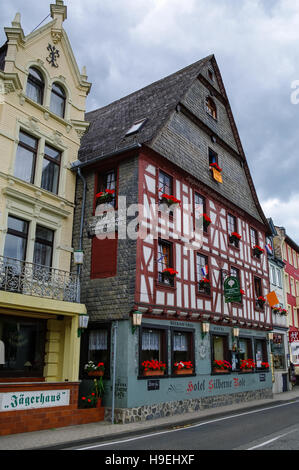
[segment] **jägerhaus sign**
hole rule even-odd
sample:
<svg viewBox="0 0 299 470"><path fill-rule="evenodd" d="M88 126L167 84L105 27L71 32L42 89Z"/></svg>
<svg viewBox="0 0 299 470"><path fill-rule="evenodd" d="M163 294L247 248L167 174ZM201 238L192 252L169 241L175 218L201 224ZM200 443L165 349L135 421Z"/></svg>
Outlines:
<svg viewBox="0 0 299 470"><path fill-rule="evenodd" d="M225 279L224 284L224 293L225 301L226 303L233 302L240 302L242 301L242 297L240 291L240 284L238 278L233 276L230 276Z"/></svg>
<svg viewBox="0 0 299 470"><path fill-rule="evenodd" d="M32 409L41 408L45 408L61 406L65 406L69 405L70 399L70 390L52 390L30 391L11 392L5 393L0 393L0 411L15 411Z"/></svg>

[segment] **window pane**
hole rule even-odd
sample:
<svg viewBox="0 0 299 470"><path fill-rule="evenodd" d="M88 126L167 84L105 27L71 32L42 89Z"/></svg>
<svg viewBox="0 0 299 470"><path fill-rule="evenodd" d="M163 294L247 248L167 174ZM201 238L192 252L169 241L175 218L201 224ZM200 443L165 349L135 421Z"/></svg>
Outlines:
<svg viewBox="0 0 299 470"><path fill-rule="evenodd" d="M31 150L26 149L19 144L17 149L15 165L14 176L15 176L29 183L33 183L33 169L35 160L35 156L34 152L30 151Z"/></svg>
<svg viewBox="0 0 299 470"><path fill-rule="evenodd" d="M14 258L20 260L25 260L26 250L26 239L7 233L5 241L4 255L5 257Z"/></svg>
<svg viewBox="0 0 299 470"><path fill-rule="evenodd" d="M20 132L19 139L19 141L23 143L32 148L32 150L35 150L37 147L37 139L23 132Z"/></svg>
<svg viewBox="0 0 299 470"><path fill-rule="evenodd" d="M41 243L37 242L35 242L34 255L34 263L37 264L49 267L51 267L52 261L52 247L50 247Z"/></svg>
<svg viewBox="0 0 299 470"><path fill-rule="evenodd" d="M159 197L161 197L163 193L167 194L168 195L172 195L172 178L164 172L160 171L159 174Z"/></svg>
<svg viewBox="0 0 299 470"><path fill-rule="evenodd" d="M144 329L142 333L141 358L141 363L147 360L155 360L162 361L162 350L161 346L162 342L162 333L160 330L156 330Z"/></svg>
<svg viewBox="0 0 299 470"><path fill-rule="evenodd" d="M58 150L54 148L47 145L45 147L45 154L53 159L57 160L57 162L60 162L61 152Z"/></svg>
<svg viewBox="0 0 299 470"><path fill-rule="evenodd" d="M38 103L42 104L43 100L43 97L44 83L42 75L34 68L30 68L29 70L29 74L27 82L26 93L27 96L31 99Z"/></svg>
<svg viewBox="0 0 299 470"><path fill-rule="evenodd" d="M42 177L41 184L41 188L52 192L56 194L58 193L58 189L59 175L60 166L51 161L44 158L43 162Z"/></svg>
<svg viewBox="0 0 299 470"><path fill-rule="evenodd" d="M54 232L51 230L37 225L36 234L36 238L34 250L34 263L49 267L51 267L52 263L52 258L53 244Z"/></svg>
<svg viewBox="0 0 299 470"><path fill-rule="evenodd" d="M8 219L8 229L11 229L17 231L21 233L27 234L28 230L28 222L24 221L24 220L9 216Z"/></svg>
<svg viewBox="0 0 299 470"><path fill-rule="evenodd" d="M50 109L52 112L61 117L64 117L65 103L65 98L56 94L52 92L51 94Z"/></svg>
<svg viewBox="0 0 299 470"><path fill-rule="evenodd" d="M31 320L14 317L0 317L0 340L4 342L5 346L5 364L0 366L0 375L10 371L29 376L34 375L42 376L44 361L45 332L46 326L46 320Z"/></svg>

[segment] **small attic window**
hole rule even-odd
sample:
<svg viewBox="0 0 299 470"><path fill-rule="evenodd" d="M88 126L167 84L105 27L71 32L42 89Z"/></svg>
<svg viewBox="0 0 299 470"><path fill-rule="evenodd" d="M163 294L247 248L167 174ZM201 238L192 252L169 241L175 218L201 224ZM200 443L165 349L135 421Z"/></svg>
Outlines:
<svg viewBox="0 0 299 470"><path fill-rule="evenodd" d="M139 120L134 122L133 124L126 133L126 135L131 135L129 134L137 133L141 128L144 124L146 120L146 118Z"/></svg>
<svg viewBox="0 0 299 470"><path fill-rule="evenodd" d="M208 69L208 76L211 81L214 81L214 75L212 70L210 69Z"/></svg>

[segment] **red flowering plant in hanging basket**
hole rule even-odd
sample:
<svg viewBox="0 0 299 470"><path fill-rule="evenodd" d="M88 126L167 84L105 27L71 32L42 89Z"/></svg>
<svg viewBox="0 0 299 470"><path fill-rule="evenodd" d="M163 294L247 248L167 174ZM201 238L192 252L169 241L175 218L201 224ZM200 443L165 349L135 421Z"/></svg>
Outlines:
<svg viewBox="0 0 299 470"><path fill-rule="evenodd" d="M253 248L253 252L254 256L257 256L255 257L260 258L261 254L265 253L264 252L264 249L257 245L256 244Z"/></svg>
<svg viewBox="0 0 299 470"><path fill-rule="evenodd" d="M220 172L222 171L222 167L221 169L218 164L215 162L216 163L211 163L210 166L210 168L214 168L218 171Z"/></svg>
<svg viewBox="0 0 299 470"><path fill-rule="evenodd" d="M232 232L229 237L229 242L235 245L236 247L239 246L240 239L242 238L240 234L236 232Z"/></svg>
<svg viewBox="0 0 299 470"><path fill-rule="evenodd" d="M203 220L203 225L204 229L207 229L210 224L211 224L211 220L209 216L205 213L202 214Z"/></svg>
<svg viewBox="0 0 299 470"><path fill-rule="evenodd" d="M257 302L260 308L263 308L266 301L266 300L263 296L259 296L257 300Z"/></svg>
<svg viewBox="0 0 299 470"><path fill-rule="evenodd" d="M165 193L163 193L161 197L161 201L162 203L166 203L168 206L175 205L180 205L181 203L181 201L172 195L169 195Z"/></svg>
<svg viewBox="0 0 299 470"><path fill-rule="evenodd" d="M214 372L221 372L226 373L230 371L231 371L232 366L231 365L228 361L224 360L214 360L213 363L213 368Z"/></svg>
<svg viewBox="0 0 299 470"><path fill-rule="evenodd" d="M143 369L143 375L147 376L150 375L164 375L164 374L166 370L166 363L156 360L147 360L141 363L141 365Z"/></svg>
<svg viewBox="0 0 299 470"><path fill-rule="evenodd" d="M199 281L199 290L203 290L205 293L209 294L210 292L211 287L210 286L210 280L205 277Z"/></svg>
<svg viewBox="0 0 299 470"><path fill-rule="evenodd" d="M105 189L105 190L96 194L97 202L99 204L112 202L115 196L115 190L113 189Z"/></svg>

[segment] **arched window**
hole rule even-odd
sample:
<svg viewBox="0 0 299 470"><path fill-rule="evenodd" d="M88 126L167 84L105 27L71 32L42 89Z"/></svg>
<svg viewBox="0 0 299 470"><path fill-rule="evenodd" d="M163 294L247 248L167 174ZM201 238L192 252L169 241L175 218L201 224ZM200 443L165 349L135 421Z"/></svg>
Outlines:
<svg viewBox="0 0 299 470"><path fill-rule="evenodd" d="M206 99L206 112L210 115L215 119L217 119L217 111L216 106L212 98L208 97Z"/></svg>
<svg viewBox="0 0 299 470"><path fill-rule="evenodd" d="M31 99L36 102L40 104L43 104L44 87L44 80L42 75L35 67L31 67L29 70L29 74L27 82L26 95Z"/></svg>
<svg viewBox="0 0 299 470"><path fill-rule="evenodd" d="M59 85L55 82L52 86L51 94L50 109L52 112L61 117L64 117L65 112L65 108L66 96L64 89Z"/></svg>

